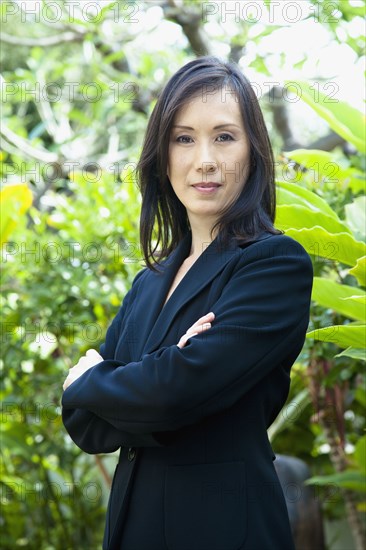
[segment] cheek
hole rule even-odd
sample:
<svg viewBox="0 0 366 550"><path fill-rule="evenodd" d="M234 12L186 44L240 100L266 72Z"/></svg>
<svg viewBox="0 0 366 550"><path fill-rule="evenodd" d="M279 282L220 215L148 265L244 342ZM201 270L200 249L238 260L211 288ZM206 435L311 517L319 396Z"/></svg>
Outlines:
<svg viewBox="0 0 366 550"><path fill-rule="evenodd" d="M169 179L173 178L176 179L180 179L185 172L184 165L184 160L180 154L174 152L169 156L167 168L167 172Z"/></svg>
<svg viewBox="0 0 366 550"><path fill-rule="evenodd" d="M170 180L173 175L176 170L176 155L174 155L174 152L170 151L168 156L167 169L167 174Z"/></svg>
<svg viewBox="0 0 366 550"><path fill-rule="evenodd" d="M240 163L241 169L241 181L245 183L248 177L250 170L250 157L249 153L243 158L242 158Z"/></svg>

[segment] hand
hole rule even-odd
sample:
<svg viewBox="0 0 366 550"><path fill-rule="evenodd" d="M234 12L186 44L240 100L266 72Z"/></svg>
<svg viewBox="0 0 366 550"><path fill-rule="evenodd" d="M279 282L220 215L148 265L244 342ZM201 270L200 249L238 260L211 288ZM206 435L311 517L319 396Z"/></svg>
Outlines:
<svg viewBox="0 0 366 550"><path fill-rule="evenodd" d="M81 357L76 365L69 370L69 373L63 385L63 390L66 390L68 386L80 377L83 373L103 360L102 356L94 349L89 349L84 356Z"/></svg>
<svg viewBox="0 0 366 550"><path fill-rule="evenodd" d="M189 328L185 334L181 337L177 345L179 348L183 348L187 342L189 338L211 328L211 323L214 319L216 317L212 311L201 318Z"/></svg>

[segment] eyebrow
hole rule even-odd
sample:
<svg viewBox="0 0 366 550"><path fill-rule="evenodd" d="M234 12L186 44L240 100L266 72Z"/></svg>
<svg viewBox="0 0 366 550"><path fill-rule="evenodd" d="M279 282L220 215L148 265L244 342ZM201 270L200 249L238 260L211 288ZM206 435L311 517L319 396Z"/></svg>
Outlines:
<svg viewBox="0 0 366 550"><path fill-rule="evenodd" d="M241 127L233 123L225 123L223 124L217 125L213 128L214 130L229 127L235 127L239 128ZM180 128L190 130L194 130L194 128L188 126L180 125L173 125L172 128Z"/></svg>

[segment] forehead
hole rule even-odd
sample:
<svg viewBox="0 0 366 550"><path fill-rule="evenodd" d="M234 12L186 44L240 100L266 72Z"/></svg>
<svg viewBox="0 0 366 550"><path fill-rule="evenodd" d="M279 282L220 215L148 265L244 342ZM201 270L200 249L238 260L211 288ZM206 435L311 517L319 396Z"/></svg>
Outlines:
<svg viewBox="0 0 366 550"><path fill-rule="evenodd" d="M213 121L219 118L224 121L240 123L241 119L241 112L239 99L235 92L228 88L222 88L215 91L203 90L198 94L187 100L177 112L174 119L174 123L178 124L189 119L194 119L198 121L203 118L208 118Z"/></svg>

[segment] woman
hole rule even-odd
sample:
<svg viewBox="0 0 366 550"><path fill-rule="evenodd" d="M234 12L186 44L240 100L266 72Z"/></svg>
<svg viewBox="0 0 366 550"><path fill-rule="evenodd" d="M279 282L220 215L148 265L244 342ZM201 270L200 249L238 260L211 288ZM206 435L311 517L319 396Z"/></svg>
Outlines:
<svg viewBox="0 0 366 550"><path fill-rule="evenodd" d="M140 233L146 267L138 273L98 353L90 349L66 377L62 401L64 425L75 443L87 453L113 452L121 447L109 501L103 549L115 550L290 550L294 548L283 494L273 464L274 456L266 431L281 410L289 392L290 370L303 345L308 324L313 264L300 244L274 229L275 197L273 157L263 118L254 92L237 66L204 56L183 66L167 83L151 115L138 168L142 202Z"/></svg>

